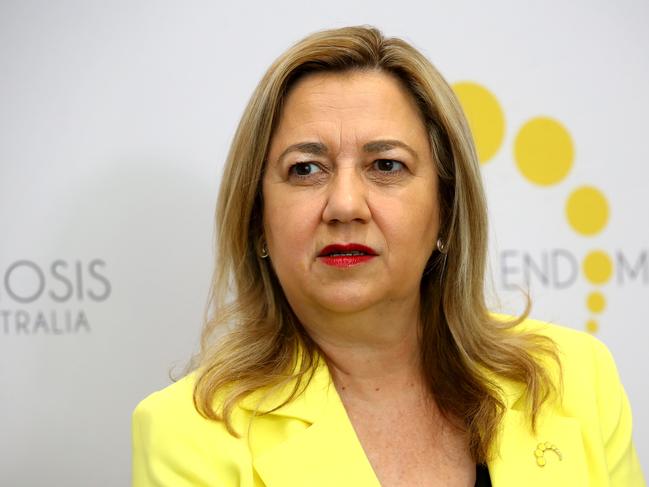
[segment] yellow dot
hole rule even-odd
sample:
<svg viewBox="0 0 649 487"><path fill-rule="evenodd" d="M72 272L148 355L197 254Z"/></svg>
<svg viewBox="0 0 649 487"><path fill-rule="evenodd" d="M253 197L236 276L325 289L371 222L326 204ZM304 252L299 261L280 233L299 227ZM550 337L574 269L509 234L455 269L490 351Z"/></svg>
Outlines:
<svg viewBox="0 0 649 487"><path fill-rule="evenodd" d="M593 334L597 332L599 328L597 321L593 320L588 320L586 324L586 327L587 331Z"/></svg>
<svg viewBox="0 0 649 487"><path fill-rule="evenodd" d="M469 124L475 142L478 158L481 163L486 163L496 154L503 142L505 130L505 121L503 111L496 97L484 87L474 82L461 82L453 84L453 88L459 100Z"/></svg>
<svg viewBox="0 0 649 487"><path fill-rule="evenodd" d="M595 291L589 294L587 298L587 306L590 311L594 313L600 313L605 309L606 305L606 300L604 296L601 292Z"/></svg>
<svg viewBox="0 0 649 487"><path fill-rule="evenodd" d="M613 264L611 259L608 254L603 251L597 250L588 253L583 261L582 266L585 276L592 284L604 284L611 278L613 270Z"/></svg>
<svg viewBox="0 0 649 487"><path fill-rule="evenodd" d="M603 230L607 223L609 218L609 205L607 199L601 191L594 187L588 186L583 186L573 191L568 198L566 205L566 215L569 223L574 231L583 235L594 235Z"/></svg>
<svg viewBox="0 0 649 487"><path fill-rule="evenodd" d="M514 157L519 170L526 179L533 183L544 186L555 184L564 179L572 167L574 156L574 151L572 139L568 131L559 121L546 117L536 117L525 123L517 134L514 145Z"/></svg>

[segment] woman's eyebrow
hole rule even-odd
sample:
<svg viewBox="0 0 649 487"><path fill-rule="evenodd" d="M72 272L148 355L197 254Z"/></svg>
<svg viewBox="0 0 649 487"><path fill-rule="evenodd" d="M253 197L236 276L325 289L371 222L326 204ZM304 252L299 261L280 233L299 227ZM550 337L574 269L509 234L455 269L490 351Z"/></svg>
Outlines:
<svg viewBox="0 0 649 487"><path fill-rule="evenodd" d="M412 156L417 157L417 152L407 144L399 140L393 139L389 139L387 140L378 140L369 142L364 145L363 148L364 151L370 153L375 153L384 152L392 149L396 147L402 148L408 151Z"/></svg>
<svg viewBox="0 0 649 487"><path fill-rule="evenodd" d="M383 140L377 140L366 143L363 147L363 151L369 153L378 153L387 151L399 147L404 149L411 153L414 157L417 157L417 152L404 142L394 139L387 139ZM319 156L328 154L328 149L325 144L318 142L302 142L300 143L292 144L283 151L279 158L279 160L283 159L289 152L297 152Z"/></svg>
<svg viewBox="0 0 649 487"><path fill-rule="evenodd" d="M325 144L317 142L303 142L299 143L293 144L286 148L279 157L278 160L282 160L288 153L293 152L298 152L313 155L323 155L327 154L328 150L327 146Z"/></svg>

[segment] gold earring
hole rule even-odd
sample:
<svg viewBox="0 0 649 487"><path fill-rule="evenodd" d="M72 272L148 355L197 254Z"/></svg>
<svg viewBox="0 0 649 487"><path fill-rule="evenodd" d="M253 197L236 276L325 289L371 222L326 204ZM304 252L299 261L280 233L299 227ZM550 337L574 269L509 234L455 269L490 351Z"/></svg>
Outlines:
<svg viewBox="0 0 649 487"><path fill-rule="evenodd" d="M445 254L448 252L448 248L446 246L445 242L440 238L438 238L437 243L437 249L440 253Z"/></svg>
<svg viewBox="0 0 649 487"><path fill-rule="evenodd" d="M266 259L269 255L267 245L265 241L264 241L262 245L261 251L260 251L259 255L262 259Z"/></svg>

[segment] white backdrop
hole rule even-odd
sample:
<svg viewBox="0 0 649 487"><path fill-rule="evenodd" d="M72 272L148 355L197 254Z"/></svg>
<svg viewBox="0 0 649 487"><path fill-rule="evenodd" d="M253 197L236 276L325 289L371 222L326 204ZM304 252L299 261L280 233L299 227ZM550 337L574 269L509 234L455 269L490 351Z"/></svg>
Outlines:
<svg viewBox="0 0 649 487"><path fill-rule="evenodd" d="M515 284L528 285L534 301L533 316L593 332L612 349L635 414L635 438L644 470L649 464L649 399L646 388L649 300L649 218L647 125L649 72L649 4L642 1L515 2L331 1L314 5L300 1L241 3L146 1L3 1L0 5L0 380L0 485L116 486L130 483L130 414L138 400L169 383L169 368L181 369L197 344L212 262L212 215L222 164L243 107L266 67L291 43L321 28L368 23L408 40L425 52L451 83L468 82L467 108L504 120L500 135L475 123L476 136L492 144L493 155L483 167L492 218L492 275L505 309L520 310L520 293L511 290ZM563 160L551 185L535 184L534 146ZM607 203L598 210L594 203L567 219L565 204L581 186L594 186ZM545 116L556 122L548 129L520 133L523 126Z"/></svg>

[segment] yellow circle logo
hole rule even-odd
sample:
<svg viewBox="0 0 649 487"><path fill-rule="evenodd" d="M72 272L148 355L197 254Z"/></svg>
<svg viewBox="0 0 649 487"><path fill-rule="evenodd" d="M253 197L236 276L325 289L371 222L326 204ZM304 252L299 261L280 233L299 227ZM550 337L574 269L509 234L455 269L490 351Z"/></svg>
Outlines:
<svg viewBox="0 0 649 487"><path fill-rule="evenodd" d="M454 83L453 88L461 103L475 141L478 158L481 163L486 163L497 153L503 141L505 132L505 121L503 112L497 98L486 88L476 83L469 82Z"/></svg>
<svg viewBox="0 0 649 487"><path fill-rule="evenodd" d="M599 313L604 310L606 305L606 301L604 296L601 292L597 291L593 291L588 295L587 300L587 306L590 311L594 313Z"/></svg>
<svg viewBox="0 0 649 487"><path fill-rule="evenodd" d="M575 158L575 145L569 131L560 121L548 116L535 116L523 123L516 133L513 144L513 158L517 169L526 181L537 186L546 187L565 182L570 174ZM505 131L505 116L497 97L485 87L475 82L465 81L454 84L453 88L466 114L475 143L479 161L484 164L495 156L503 142ZM610 205L603 191L591 185L582 185L569 190L565 204L565 218L570 229L580 236L591 238L600 234L607 226L610 216ZM591 250L583 259L581 266L583 277L593 286L602 286L611 279L614 270L613 261L607 253L601 250ZM585 302L588 313L601 314L606 309L606 298L600 289L594 289L588 295ZM595 318L589 318L584 327L593 334L600 328Z"/></svg>
<svg viewBox="0 0 649 487"><path fill-rule="evenodd" d="M583 271L586 278L593 284L605 284L611 277L613 270L613 265L612 260L606 252L599 250L594 250L587 254L583 262Z"/></svg>
<svg viewBox="0 0 649 487"><path fill-rule="evenodd" d="M583 186L573 191L569 196L566 203L566 216L569 223L575 232L587 236L594 235L602 231L608 222L609 214L609 207L608 202L603 193L596 188L589 186Z"/></svg>
<svg viewBox="0 0 649 487"><path fill-rule="evenodd" d="M536 117L524 124L517 134L514 145L514 156L518 169L525 178L531 182L543 186L553 185L563 180L568 174L573 165L574 151L572 140L568 132L561 123L548 117Z"/></svg>

